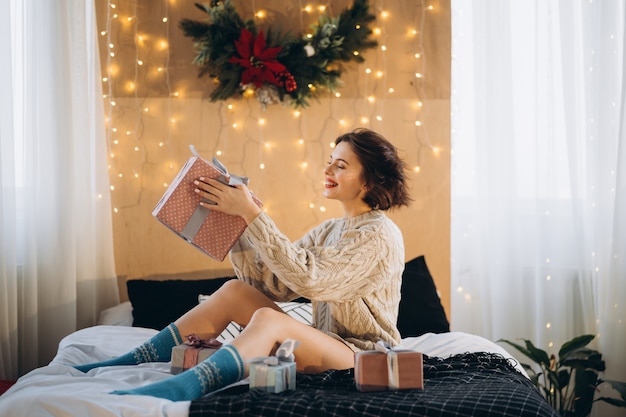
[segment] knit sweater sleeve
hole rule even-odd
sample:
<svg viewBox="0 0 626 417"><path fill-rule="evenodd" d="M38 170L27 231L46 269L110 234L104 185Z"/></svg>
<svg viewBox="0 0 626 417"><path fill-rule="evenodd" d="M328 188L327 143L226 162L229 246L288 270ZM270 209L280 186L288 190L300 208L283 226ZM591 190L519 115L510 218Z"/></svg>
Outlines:
<svg viewBox="0 0 626 417"><path fill-rule="evenodd" d="M309 232L299 241L292 243L276 226L266 213L261 213L248 227L238 242L231 251L231 261L238 276L258 288L277 301L293 299L299 295L319 301L346 301L362 298L364 294L370 294L385 285L385 281L371 277L383 277L395 273L394 269L402 255L397 249L403 250L400 237L399 249L394 233L380 229L385 227L386 222L365 222L362 227L350 227L356 225L344 224L340 227L336 222L328 221Z"/></svg>

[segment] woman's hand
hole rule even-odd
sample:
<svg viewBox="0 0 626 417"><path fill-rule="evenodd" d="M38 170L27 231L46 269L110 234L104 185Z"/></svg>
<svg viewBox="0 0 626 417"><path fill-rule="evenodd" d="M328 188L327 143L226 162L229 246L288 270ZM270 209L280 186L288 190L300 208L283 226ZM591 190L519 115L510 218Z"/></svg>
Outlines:
<svg viewBox="0 0 626 417"><path fill-rule="evenodd" d="M202 177L193 182L196 186L195 192L204 198L213 202L213 204L201 201L201 205L210 209L241 217L249 224L260 214L261 210L254 201L250 192L246 185L242 184L232 186L224 184L214 179Z"/></svg>

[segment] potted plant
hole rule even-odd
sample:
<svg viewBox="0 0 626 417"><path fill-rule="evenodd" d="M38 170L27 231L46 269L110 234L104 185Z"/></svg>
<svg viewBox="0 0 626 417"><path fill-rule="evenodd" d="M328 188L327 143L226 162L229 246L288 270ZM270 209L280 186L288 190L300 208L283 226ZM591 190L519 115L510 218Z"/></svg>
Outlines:
<svg viewBox="0 0 626 417"><path fill-rule="evenodd" d="M617 407L626 408L626 382L600 379L600 373L605 370L605 363L600 352L586 347L594 339L595 335L581 335L563 344L560 349L556 358L554 354L549 356L547 352L535 346L530 340L524 339L524 346L505 339L497 341L509 344L534 362L536 367L523 363L521 364L528 373L532 381L545 397L551 406L563 417L584 417L589 415L595 402L602 401ZM618 393L621 399L617 398L601 396L596 399L597 389L603 385L608 385Z"/></svg>

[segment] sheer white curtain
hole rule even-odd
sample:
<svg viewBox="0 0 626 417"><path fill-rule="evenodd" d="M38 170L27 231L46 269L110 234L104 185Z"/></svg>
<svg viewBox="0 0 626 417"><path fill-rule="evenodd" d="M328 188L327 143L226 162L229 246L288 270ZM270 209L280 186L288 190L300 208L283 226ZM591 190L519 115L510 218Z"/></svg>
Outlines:
<svg viewBox="0 0 626 417"><path fill-rule="evenodd" d="M0 379L13 379L51 360L61 338L75 330L95 323L100 310L118 302L113 255L109 188L96 24L93 1L60 0L50 1L20 0L0 0L0 44L4 62L0 67L0 246Z"/></svg>
<svg viewBox="0 0 626 417"><path fill-rule="evenodd" d="M603 353L607 366L606 378L626 380L626 159L625 8L624 1L452 0L452 229L451 233L452 305L452 328L495 339L527 338L555 354L563 342L584 333L597 334L595 347Z"/></svg>

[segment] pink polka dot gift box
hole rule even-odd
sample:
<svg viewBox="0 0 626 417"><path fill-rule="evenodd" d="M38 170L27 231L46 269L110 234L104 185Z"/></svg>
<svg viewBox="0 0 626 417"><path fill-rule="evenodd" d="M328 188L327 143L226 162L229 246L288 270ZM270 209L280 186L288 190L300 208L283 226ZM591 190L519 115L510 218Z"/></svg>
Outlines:
<svg viewBox="0 0 626 417"><path fill-rule="evenodd" d="M168 188L152 212L154 217L182 238L214 259L223 261L232 247L246 228L246 224L242 217L223 213L204 207L198 204L204 199L195 192L194 181L201 177L213 178L227 185L248 184L248 178L230 174L222 163L214 157L211 162L200 157L191 145L192 156L181 169ZM261 208L262 202L253 195L254 200Z"/></svg>

